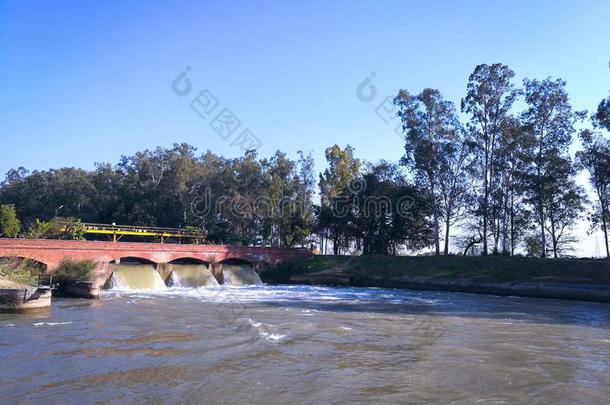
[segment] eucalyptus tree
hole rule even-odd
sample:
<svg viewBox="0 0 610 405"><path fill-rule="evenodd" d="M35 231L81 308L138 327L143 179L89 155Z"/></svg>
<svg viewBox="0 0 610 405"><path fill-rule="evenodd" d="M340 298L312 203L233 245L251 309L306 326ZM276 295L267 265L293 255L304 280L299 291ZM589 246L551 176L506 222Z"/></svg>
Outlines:
<svg viewBox="0 0 610 405"><path fill-rule="evenodd" d="M497 186L496 165L497 161L496 156L501 127L509 115L510 110L519 92L515 90L511 81L515 74L508 66L498 63L490 65L484 64L478 65L470 76L467 86L467 93L461 102L461 111L470 115L469 129L477 146L475 151L479 165L478 177L482 184L480 199L483 232L483 256L488 254L489 201L491 195Z"/></svg>
<svg viewBox="0 0 610 405"><path fill-rule="evenodd" d="M610 249L608 235L608 227L610 224L610 140L605 139L599 133L588 129L580 132L579 136L582 144L583 150L577 152L576 155L578 167L585 170L589 177L589 182L593 188L595 197L597 202L594 206L594 210L590 218L592 228L597 228L601 229L604 235L606 257L610 258Z"/></svg>
<svg viewBox="0 0 610 405"><path fill-rule="evenodd" d="M597 126L604 128L610 132L610 96L604 100L602 100L598 106L594 119Z"/></svg>
<svg viewBox="0 0 610 405"><path fill-rule="evenodd" d="M15 205L18 217L22 220L25 229L37 218L45 218L49 219L60 215L82 218L91 221L96 219L99 207L91 173L82 169L72 168L63 168L29 172L22 168L9 171L5 179L0 185L0 204L11 204Z"/></svg>
<svg viewBox="0 0 610 405"><path fill-rule="evenodd" d="M550 248L554 258L563 256L572 249L571 245L577 241L570 233L578 219L582 217L586 200L584 191L575 181L576 170L569 157L552 154L546 157L548 170L552 175L547 177L544 182L545 189L542 193L545 213L546 217L545 228L550 237ZM541 241L541 246L545 246Z"/></svg>
<svg viewBox="0 0 610 405"><path fill-rule="evenodd" d="M313 222L311 210L314 183L313 168L313 161L310 155L306 155L299 151L299 158L296 162L288 158L284 153L278 151L269 159L261 160L263 183L263 187L255 203L256 218L264 225L262 232L263 242L268 245L284 246L288 247L304 243L312 230Z"/></svg>
<svg viewBox="0 0 610 405"><path fill-rule="evenodd" d="M427 190L432 197L432 211L435 254L440 255L440 220L444 219L445 233L444 253L448 255L450 228L462 206L464 192L466 188L464 184L465 170L468 163L470 147L467 143L452 102L444 100L439 90L427 88L417 95L411 95L407 90L400 90L394 102L398 107L398 115L402 122L402 127L405 134L405 153L400 163L409 168L415 175L416 183Z"/></svg>
<svg viewBox="0 0 610 405"><path fill-rule="evenodd" d="M497 154L497 176L498 186L494 193L494 209L500 214L495 217L494 250L498 252L498 245L501 241L501 255L513 255L518 244L525 234L530 213L523 197L522 175L526 170L526 164L524 151L528 149L530 140L523 125L518 119L509 117L502 125Z"/></svg>
<svg viewBox="0 0 610 405"><path fill-rule="evenodd" d="M252 150L245 153L242 157L231 160L232 174L225 196L226 200L222 207L225 217L229 219L233 233L237 238L237 242L244 245L256 245L261 243L260 236L260 218L254 208L258 197L264 195L265 185L263 181L264 170L257 156L256 151ZM281 172L280 176L287 176L292 169L292 163L282 154L277 151L273 158L277 167L286 174Z"/></svg>
<svg viewBox="0 0 610 405"><path fill-rule="evenodd" d="M120 191L121 200L117 208L116 216L119 222L138 225L171 226L165 217L165 210L162 206L160 196L168 191L162 188L163 179L168 173L168 163L165 157L165 148L158 147L154 150L146 150L137 152L132 156L122 155L116 168L123 178ZM161 219L161 224L157 221Z"/></svg>
<svg viewBox="0 0 610 405"><path fill-rule="evenodd" d="M302 151L297 151L298 157L296 162L295 171L292 182L294 184L293 188L293 192L296 210L291 217L291 238L292 245L297 244L302 244L306 242L311 242L311 235L314 229L316 218L316 210L314 209L313 198L315 190L314 160L311 153L306 154Z"/></svg>
<svg viewBox="0 0 610 405"><path fill-rule="evenodd" d="M526 110L522 114L522 119L530 139L525 155L528 163L528 169L525 179L527 195L535 213L540 233L540 244L543 248L541 256L546 257L547 246L546 235L546 227L552 205L562 196L570 190L556 188L560 185L574 188L575 184L572 180L574 176L568 151L575 130L574 125L578 119L583 118L583 113L575 112L571 107L565 85L565 81L558 79L554 80L548 78L543 80L524 80L525 100L527 104ZM555 254L557 249L553 248Z"/></svg>
<svg viewBox="0 0 610 405"><path fill-rule="evenodd" d="M353 234L353 222L350 218L351 210L349 206L353 183L359 176L361 164L360 160L354 157L354 149L348 145L342 150L337 144L325 149L325 154L328 165L327 169L319 175L319 183L321 204L318 227L322 237L322 251L327 250L323 243L330 238L332 242L334 255L339 254L341 247L347 247Z"/></svg>

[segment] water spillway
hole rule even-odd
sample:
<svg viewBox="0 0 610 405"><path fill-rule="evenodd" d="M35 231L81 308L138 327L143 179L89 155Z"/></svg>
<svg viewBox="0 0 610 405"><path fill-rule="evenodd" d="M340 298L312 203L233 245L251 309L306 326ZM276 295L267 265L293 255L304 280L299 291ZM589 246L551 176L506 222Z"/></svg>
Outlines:
<svg viewBox="0 0 610 405"><path fill-rule="evenodd" d="M210 270L203 264L171 264L169 277L164 281L160 274L152 264L111 264L112 275L107 286L112 289L121 290L165 290L169 287L191 288L212 287L219 286L219 282ZM250 264L226 264L222 263L222 284L230 286L259 285L263 284L259 276Z"/></svg>
<svg viewBox="0 0 610 405"><path fill-rule="evenodd" d="M111 264L112 271L111 288L126 290L154 290L165 289L166 286L162 278L153 265L149 264Z"/></svg>
<svg viewBox="0 0 610 405"><path fill-rule="evenodd" d="M250 264L222 264L223 280L223 284L235 286L252 285L259 285L263 284L259 276Z"/></svg>
<svg viewBox="0 0 610 405"><path fill-rule="evenodd" d="M202 264L173 264L171 268L172 270L169 281L169 285L179 287L213 287L219 285L216 279L208 268Z"/></svg>

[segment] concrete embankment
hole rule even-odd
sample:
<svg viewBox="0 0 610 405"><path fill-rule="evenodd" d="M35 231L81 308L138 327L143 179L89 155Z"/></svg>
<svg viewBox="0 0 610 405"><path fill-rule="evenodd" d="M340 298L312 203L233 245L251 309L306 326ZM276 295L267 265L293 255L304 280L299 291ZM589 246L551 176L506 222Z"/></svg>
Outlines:
<svg viewBox="0 0 610 405"><path fill-rule="evenodd" d="M48 308L51 304L51 290L33 287L31 288L4 288L0 289L0 312L9 311L7 312L12 312L31 309Z"/></svg>
<svg viewBox="0 0 610 405"><path fill-rule="evenodd" d="M519 296L528 297L566 299L601 302L610 302L610 260L571 259L545 259L518 257L463 257L459 256L435 257L423 256L379 257L367 256L357 257L335 256L319 256L298 262L286 263L262 273L263 281L272 284L296 284L416 289Z"/></svg>

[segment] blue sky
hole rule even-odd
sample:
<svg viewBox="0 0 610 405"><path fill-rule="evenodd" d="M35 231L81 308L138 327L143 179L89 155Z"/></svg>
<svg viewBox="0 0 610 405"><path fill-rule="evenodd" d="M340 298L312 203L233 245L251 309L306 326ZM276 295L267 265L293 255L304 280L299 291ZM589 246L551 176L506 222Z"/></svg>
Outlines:
<svg viewBox="0 0 610 405"><path fill-rule="evenodd" d="M323 167L323 149L335 143L353 145L361 158L398 160L403 150L401 140L374 111L383 98L404 87L414 92L433 86L457 104L464 93L467 78L477 63L505 62L515 70L518 78L556 76L566 79L575 108L592 110L610 89L610 3L606 1L390 1L245 2L159 2L1 1L0 6L0 173L17 166L35 169L68 166L92 168L95 161L117 162L120 155L181 141L228 156L241 155L241 150L218 136L189 106L189 97L176 97L171 90L171 81L188 65L194 93L206 88L262 141L260 155L269 155L279 148L294 156L297 150L313 151L318 170ZM377 99L365 103L356 97L356 87L374 71Z"/></svg>

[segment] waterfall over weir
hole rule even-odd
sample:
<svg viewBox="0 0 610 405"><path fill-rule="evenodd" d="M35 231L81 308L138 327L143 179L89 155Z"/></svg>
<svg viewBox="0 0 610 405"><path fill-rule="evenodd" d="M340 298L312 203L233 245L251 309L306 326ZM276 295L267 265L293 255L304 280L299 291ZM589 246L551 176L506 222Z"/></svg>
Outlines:
<svg viewBox="0 0 610 405"><path fill-rule="evenodd" d="M252 285L259 285L263 284L259 276L249 264L222 264L223 278L223 284L235 286Z"/></svg>
<svg viewBox="0 0 610 405"><path fill-rule="evenodd" d="M165 290L169 287L192 288L218 287L219 284L212 272L203 264L170 264L171 273L165 282L153 264L111 264L112 276L107 286L112 289L121 290ZM250 264L221 264L223 277L222 284L229 286L260 285L264 284Z"/></svg>
<svg viewBox="0 0 610 405"><path fill-rule="evenodd" d="M111 264L112 271L111 288L126 290L154 290L165 289L167 288L159 273L157 271L153 265L147 264Z"/></svg>
<svg viewBox="0 0 610 405"><path fill-rule="evenodd" d="M202 264L173 264L169 285L179 287L213 287L219 285L216 279L208 268Z"/></svg>

